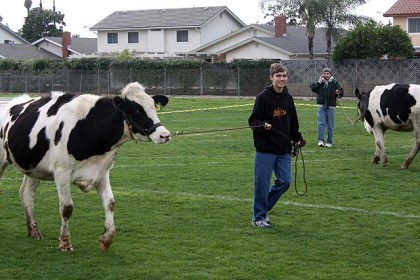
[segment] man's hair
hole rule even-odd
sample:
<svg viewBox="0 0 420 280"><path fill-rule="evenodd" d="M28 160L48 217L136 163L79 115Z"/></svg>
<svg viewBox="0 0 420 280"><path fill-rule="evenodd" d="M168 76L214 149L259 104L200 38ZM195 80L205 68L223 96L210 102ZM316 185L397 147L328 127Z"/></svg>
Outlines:
<svg viewBox="0 0 420 280"><path fill-rule="evenodd" d="M280 63L273 63L272 65L271 63L270 72L270 76L272 76L277 73L280 72L286 72L287 74L288 70L287 67L283 65Z"/></svg>

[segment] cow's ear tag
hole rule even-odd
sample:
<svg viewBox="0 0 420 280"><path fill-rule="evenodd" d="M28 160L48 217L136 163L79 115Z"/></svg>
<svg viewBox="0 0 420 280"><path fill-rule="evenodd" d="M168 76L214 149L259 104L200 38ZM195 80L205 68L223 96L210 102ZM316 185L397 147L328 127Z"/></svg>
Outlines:
<svg viewBox="0 0 420 280"><path fill-rule="evenodd" d="M159 103L155 103L155 107L157 112L161 111L161 104Z"/></svg>

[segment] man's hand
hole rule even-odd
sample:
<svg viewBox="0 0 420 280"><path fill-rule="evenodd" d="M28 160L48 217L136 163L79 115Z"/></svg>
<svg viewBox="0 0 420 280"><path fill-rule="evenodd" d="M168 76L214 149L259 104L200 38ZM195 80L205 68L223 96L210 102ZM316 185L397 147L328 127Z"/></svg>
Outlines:
<svg viewBox="0 0 420 280"><path fill-rule="evenodd" d="M297 143L296 141L296 146L299 147L304 147L306 145L306 141L303 139L299 140Z"/></svg>
<svg viewBox="0 0 420 280"><path fill-rule="evenodd" d="M272 125L268 123L264 123L263 127L265 128L263 129L270 130L272 127Z"/></svg>

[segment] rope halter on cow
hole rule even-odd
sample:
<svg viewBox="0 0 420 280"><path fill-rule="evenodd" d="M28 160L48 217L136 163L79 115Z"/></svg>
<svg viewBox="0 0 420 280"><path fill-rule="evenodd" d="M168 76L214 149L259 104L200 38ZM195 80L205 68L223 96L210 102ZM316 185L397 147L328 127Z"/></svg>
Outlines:
<svg viewBox="0 0 420 280"><path fill-rule="evenodd" d="M150 138L149 136L156 131L157 128L163 125L159 122L154 124L150 127L148 128L143 128L133 120L133 119L129 114L125 114L124 117L125 117L125 121L127 124L131 136L134 140L134 134L132 130L132 128L134 128L139 131L140 134L144 136L146 136Z"/></svg>

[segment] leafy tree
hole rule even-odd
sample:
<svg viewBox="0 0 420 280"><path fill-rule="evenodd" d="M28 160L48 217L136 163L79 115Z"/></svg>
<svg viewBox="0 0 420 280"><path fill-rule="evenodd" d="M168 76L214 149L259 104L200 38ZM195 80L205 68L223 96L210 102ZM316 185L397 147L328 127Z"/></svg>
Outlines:
<svg viewBox="0 0 420 280"><path fill-rule="evenodd" d="M394 58L407 58L413 56L414 50L410 38L407 33L398 26L393 26L390 24L384 25L375 21L371 21L366 24L358 24L345 36L339 40L335 48L332 58L335 63L339 63L346 59L379 59L383 57Z"/></svg>
<svg viewBox="0 0 420 280"><path fill-rule="evenodd" d="M322 1L316 0L260 0L260 5L262 10L268 9L273 16L283 14L292 19L293 22L306 26L307 32L308 43L309 59L312 60L313 58L313 42L315 34L316 25L321 22L322 9L324 8Z"/></svg>
<svg viewBox="0 0 420 280"><path fill-rule="evenodd" d="M66 25L64 21L64 15L59 12L53 11L49 9L43 9L39 7L31 9L25 20L24 24L21 30L22 37L28 41L33 42L43 37L49 36L54 37L61 37L63 30L63 26Z"/></svg>

